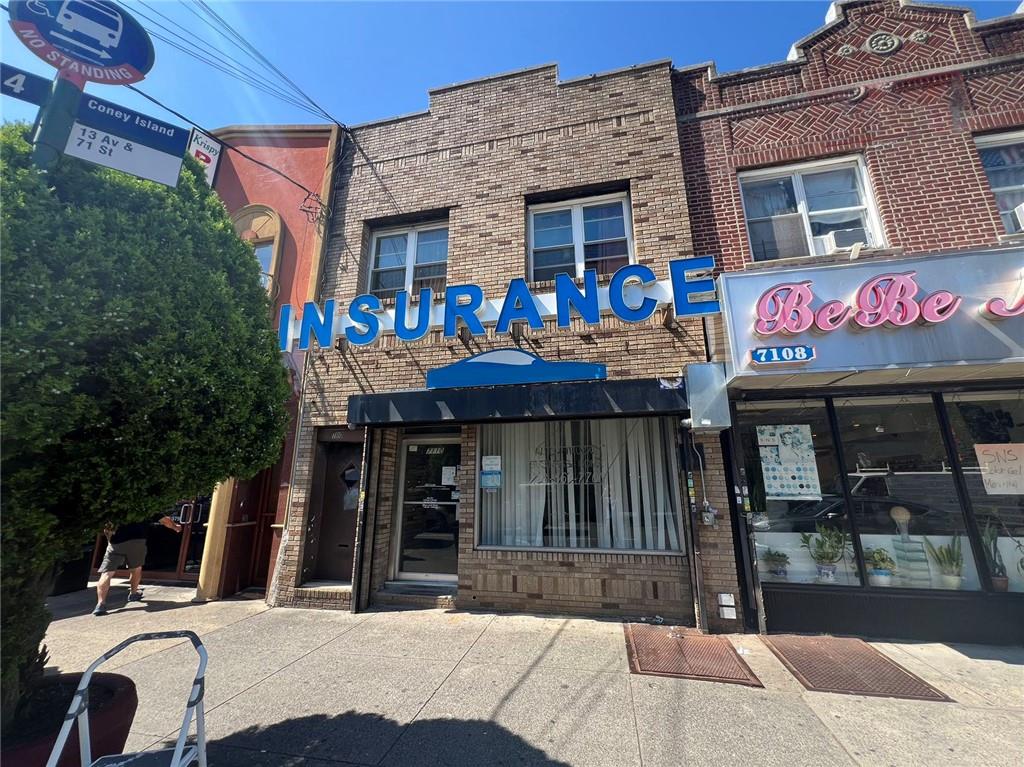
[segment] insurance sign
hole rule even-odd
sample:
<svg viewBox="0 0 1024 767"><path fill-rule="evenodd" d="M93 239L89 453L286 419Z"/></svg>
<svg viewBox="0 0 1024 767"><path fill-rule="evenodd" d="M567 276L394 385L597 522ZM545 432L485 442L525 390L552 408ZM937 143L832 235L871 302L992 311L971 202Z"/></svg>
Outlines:
<svg viewBox="0 0 1024 767"><path fill-rule="evenodd" d="M142 81L154 64L154 50L148 34L134 18L115 3L103 0L9 0L10 24L21 42L40 58L58 69L64 77L81 87L87 81L109 84L126 84Z"/></svg>

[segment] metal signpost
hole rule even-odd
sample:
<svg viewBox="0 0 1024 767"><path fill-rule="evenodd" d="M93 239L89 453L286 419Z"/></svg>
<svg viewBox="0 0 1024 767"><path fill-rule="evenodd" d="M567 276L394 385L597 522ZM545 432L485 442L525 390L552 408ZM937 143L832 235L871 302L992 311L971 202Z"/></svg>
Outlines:
<svg viewBox="0 0 1024 767"><path fill-rule="evenodd" d="M44 61L58 69L49 97L41 109L33 138L33 163L42 170L48 170L54 166L68 143L85 83L89 81L107 84L128 84L141 81L154 63L154 50L149 36L139 23L119 6L106 0L9 0L10 24L18 38L34 53ZM18 86L4 83L5 92Z"/></svg>
<svg viewBox="0 0 1024 767"><path fill-rule="evenodd" d="M86 94L80 98L69 135L63 148L65 154L170 186L176 185L189 139L189 131L108 101ZM0 93L42 106L49 96L49 82L40 76L3 64L0 68Z"/></svg>

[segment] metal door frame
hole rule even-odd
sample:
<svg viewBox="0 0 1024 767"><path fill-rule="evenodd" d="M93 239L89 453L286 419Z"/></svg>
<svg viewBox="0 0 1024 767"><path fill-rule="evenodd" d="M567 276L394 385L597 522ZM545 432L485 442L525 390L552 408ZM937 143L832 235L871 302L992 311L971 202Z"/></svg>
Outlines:
<svg viewBox="0 0 1024 767"><path fill-rule="evenodd" d="M399 445L400 453L398 479L398 491L396 498L395 528L393 532L389 570L391 578L395 580L443 583L457 583L458 573L451 574L439 573L403 573L400 569L401 563L402 531L404 524L406 469L406 459L408 444L452 444L460 446L459 466L462 462L462 444L461 435L450 435L424 436L410 435L401 439ZM458 507L461 497L459 502L446 502L442 505L454 505L456 509L456 521ZM457 563L459 542L456 536L455 546ZM461 491L457 484L455 489Z"/></svg>

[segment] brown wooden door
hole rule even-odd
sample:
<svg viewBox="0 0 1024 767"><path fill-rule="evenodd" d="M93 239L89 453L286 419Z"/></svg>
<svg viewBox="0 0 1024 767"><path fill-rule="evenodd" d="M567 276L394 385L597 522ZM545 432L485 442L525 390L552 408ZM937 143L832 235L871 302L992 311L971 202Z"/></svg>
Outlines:
<svg viewBox="0 0 1024 767"><path fill-rule="evenodd" d="M330 443L326 450L325 468L320 523L316 543L317 558L313 571L313 578L319 580L350 581L352 576L362 457L362 445L358 443Z"/></svg>

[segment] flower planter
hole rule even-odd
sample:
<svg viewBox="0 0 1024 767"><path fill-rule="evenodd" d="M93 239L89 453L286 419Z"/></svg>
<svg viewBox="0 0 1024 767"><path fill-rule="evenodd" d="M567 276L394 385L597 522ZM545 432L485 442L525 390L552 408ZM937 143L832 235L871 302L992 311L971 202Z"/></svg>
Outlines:
<svg viewBox="0 0 1024 767"><path fill-rule="evenodd" d="M14 724L14 735L4 738L1 761L5 767L44 767L55 742L75 689L81 678L81 674L61 674L56 676L44 678L31 694L40 701L33 709L34 716L28 721ZM97 673L92 676L89 687L90 694L89 723L91 750L93 759L106 755L121 754L128 737L138 704L135 684L126 676L109 673ZM78 729L75 724L57 767L80 767Z"/></svg>
<svg viewBox="0 0 1024 767"><path fill-rule="evenodd" d="M960 590L963 580L963 576L957 575L940 574L940 582L943 589Z"/></svg>
<svg viewBox="0 0 1024 767"><path fill-rule="evenodd" d="M769 567L768 571L770 575L776 578L785 579L788 577L788 571L786 567Z"/></svg>
<svg viewBox="0 0 1024 767"><path fill-rule="evenodd" d="M868 578L870 586L883 587L891 587L893 580L893 574L891 570L877 569L871 569L868 574Z"/></svg>
<svg viewBox="0 0 1024 767"><path fill-rule="evenodd" d="M1006 576L992 576L993 590L997 592L1008 592L1009 578Z"/></svg>
<svg viewBox="0 0 1024 767"><path fill-rule="evenodd" d="M816 564L818 581L832 583L836 581L836 574L837 566L834 564Z"/></svg>

